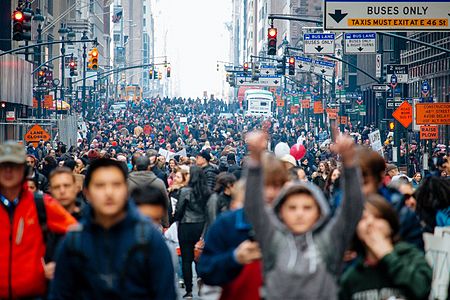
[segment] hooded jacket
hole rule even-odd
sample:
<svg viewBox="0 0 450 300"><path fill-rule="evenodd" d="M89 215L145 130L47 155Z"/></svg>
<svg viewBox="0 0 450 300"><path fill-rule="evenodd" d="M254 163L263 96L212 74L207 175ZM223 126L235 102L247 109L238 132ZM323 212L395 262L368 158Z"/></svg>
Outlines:
<svg viewBox="0 0 450 300"><path fill-rule="evenodd" d="M151 171L134 171L129 174L128 181L129 192L131 196L133 190L140 186L150 185L152 187L156 188L160 190L164 196L168 207L169 207L170 203L166 187L163 181L159 178ZM168 216L163 217L163 222L166 227L168 227Z"/></svg>
<svg viewBox="0 0 450 300"><path fill-rule="evenodd" d="M170 253L161 234L151 222L139 214L134 204L129 200L126 207L127 213L124 219L110 228L105 229L93 221L93 213L91 206L87 208L86 215L79 224L83 227L71 230L62 243L57 255L55 277L51 285L49 299L109 299L113 300L126 299L158 299L162 300L177 299L174 284L174 271ZM139 230L146 225L145 238L148 247L138 248L140 242L136 238L137 234L136 230ZM135 226L137 222L142 222L142 226Z"/></svg>
<svg viewBox="0 0 450 300"><path fill-rule="evenodd" d="M359 168L344 168L342 179L343 195L343 202L333 218L329 220L330 210L323 194L318 187L310 183L297 183L289 185L283 189L274 203L274 211L265 208L263 193L263 178L261 166L256 166L249 164L244 208L247 218L254 227L256 239L260 244L262 250L265 280L266 299L306 299L310 300L325 299L337 299L337 284L336 276L339 272L343 255L353 236L354 232L363 210L363 196L360 188L361 182ZM277 216L280 208L286 199L286 195L290 194L300 187L308 189L315 199L320 209L320 218L309 231L303 234L294 235Z"/></svg>

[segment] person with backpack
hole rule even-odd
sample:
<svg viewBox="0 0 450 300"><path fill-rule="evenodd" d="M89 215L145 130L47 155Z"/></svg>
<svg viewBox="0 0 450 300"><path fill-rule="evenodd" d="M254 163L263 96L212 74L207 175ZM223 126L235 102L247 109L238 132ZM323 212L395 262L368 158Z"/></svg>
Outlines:
<svg viewBox="0 0 450 300"><path fill-rule="evenodd" d="M127 183L128 171L126 165L116 160L101 158L92 162L85 178L85 193L89 202L85 217L81 221L79 226L68 233L57 253L55 278L52 283L49 298L50 300L63 299L161 299L168 300L176 299L174 272L171 256L162 235L150 220L139 213L133 202L129 200Z"/></svg>
<svg viewBox="0 0 450 300"><path fill-rule="evenodd" d="M0 256L0 299L9 299L42 297L46 295L47 289L47 280L53 278L54 263L46 259L47 244L46 243L47 237L50 233L63 234L68 230L69 226L75 224L76 220L55 200L49 196L41 193L31 193L28 189L25 176L28 172L26 165L26 154L25 149L22 145L8 141L0 145L0 243L1 247Z"/></svg>

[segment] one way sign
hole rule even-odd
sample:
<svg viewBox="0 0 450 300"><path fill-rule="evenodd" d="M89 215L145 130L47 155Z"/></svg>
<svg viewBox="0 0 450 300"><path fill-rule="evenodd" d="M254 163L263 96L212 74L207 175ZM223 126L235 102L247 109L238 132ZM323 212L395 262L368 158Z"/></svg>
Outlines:
<svg viewBox="0 0 450 300"><path fill-rule="evenodd" d="M334 33L330 34L304 34L304 54L317 54L321 55L326 54L334 54L335 46L335 34Z"/></svg>

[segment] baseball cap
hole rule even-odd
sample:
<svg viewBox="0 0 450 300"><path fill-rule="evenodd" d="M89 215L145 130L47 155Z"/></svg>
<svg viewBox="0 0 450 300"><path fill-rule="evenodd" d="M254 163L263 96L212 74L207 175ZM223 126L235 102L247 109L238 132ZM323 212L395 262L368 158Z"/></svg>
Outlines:
<svg viewBox="0 0 450 300"><path fill-rule="evenodd" d="M25 164L26 160L26 154L25 149L22 145L12 141L6 141L5 143L1 144L0 145L0 163L8 162L13 163L21 164Z"/></svg>
<svg viewBox="0 0 450 300"><path fill-rule="evenodd" d="M283 162L286 162L292 164L294 167L297 166L296 160L295 159L292 155L288 154L284 155L280 160Z"/></svg>

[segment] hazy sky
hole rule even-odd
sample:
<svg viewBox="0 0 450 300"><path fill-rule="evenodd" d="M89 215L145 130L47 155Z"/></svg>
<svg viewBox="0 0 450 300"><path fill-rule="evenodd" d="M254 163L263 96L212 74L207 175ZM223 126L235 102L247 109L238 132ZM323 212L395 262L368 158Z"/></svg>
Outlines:
<svg viewBox="0 0 450 300"><path fill-rule="evenodd" d="M222 80L224 76L223 67L217 72L217 60L228 61L229 49L229 33L225 25L231 18L231 1L227 0L164 0L164 14L168 16L167 51L172 67L173 80L179 83L180 95L174 96L193 97L203 97L203 91L207 91L208 95L222 93Z"/></svg>

